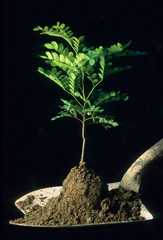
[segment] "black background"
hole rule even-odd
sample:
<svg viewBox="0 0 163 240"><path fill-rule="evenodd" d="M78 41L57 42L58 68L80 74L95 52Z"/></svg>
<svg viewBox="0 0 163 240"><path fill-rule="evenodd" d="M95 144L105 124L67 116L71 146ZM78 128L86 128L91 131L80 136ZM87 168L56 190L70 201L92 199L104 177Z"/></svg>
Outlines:
<svg viewBox="0 0 163 240"><path fill-rule="evenodd" d="M124 44L132 40L132 49L146 51L148 55L125 60L133 66L132 70L120 73L106 79L102 87L107 91L115 89L127 92L130 97L128 102L113 104L112 110L121 126L107 131L101 127L95 126L88 126L87 130L86 161L92 167L109 182L119 181L132 162L147 149L162 138L163 107L162 102L162 66L161 61L163 41L161 5L155 1L138 0L134 1L88 1L75 0L65 1L25 0L10 1L4 0L2 4L1 13L2 51L2 75L3 80L2 89L3 102L2 127L2 172L1 177L2 205L3 240L12 235L16 239L26 238L26 230L19 229L8 226L8 220L18 217L19 213L14 206L14 201L24 194L39 188L61 185L69 170L79 162L81 150L81 126L74 120L64 119L51 123L50 118L56 115L58 111L57 106L60 102L60 98L66 98L65 94L50 81L39 74L36 69L43 64L38 55L44 51L43 44L52 40L31 30L37 26L52 26L58 21L68 24L77 36L84 35L89 46L109 46L114 43L120 42ZM147 232L152 231L160 237L157 229L163 216L161 203L162 195L162 164L161 160L149 167L144 179L142 189L142 198L155 216L159 219L157 223L146 225ZM43 232L28 229L28 238L32 238L32 233L43 238ZM94 229L88 231L88 239L99 239ZM72 237L77 236L78 232L63 232L59 234L67 234ZM109 228L97 232L100 234L108 234ZM48 236L53 236L53 231L44 231ZM126 237L126 228L120 227ZM111 234L117 231L115 226Z"/></svg>

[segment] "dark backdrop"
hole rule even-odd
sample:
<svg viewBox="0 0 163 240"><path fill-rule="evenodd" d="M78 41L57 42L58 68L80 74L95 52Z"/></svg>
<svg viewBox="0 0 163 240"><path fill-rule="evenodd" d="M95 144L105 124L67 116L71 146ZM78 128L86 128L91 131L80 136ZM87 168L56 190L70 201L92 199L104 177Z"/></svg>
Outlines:
<svg viewBox="0 0 163 240"><path fill-rule="evenodd" d="M87 130L86 161L92 167L109 182L119 181L130 164L142 153L162 138L162 122L163 118L162 95L162 66L161 61L163 42L161 7L157 2L141 0L133 1L90 1L72 0L66 1L46 0L18 0L14 1L2 0L1 19L2 56L3 99L2 150L3 156L1 180L2 197L2 222L10 234L13 230L7 225L8 220L20 216L14 205L14 201L22 195L39 188L60 185L70 169L79 162L81 150L81 126L74 120L64 119L51 123L50 118L56 115L60 97L67 96L49 80L40 75L36 70L42 63L38 56L43 50L43 44L50 39L42 36L31 30L37 26L54 25L58 20L70 26L77 36L85 35L88 45L97 46L101 45L108 46L117 42L126 43L132 39L132 49L146 51L149 55L133 58L128 60L133 67L131 70L114 75L107 79L103 86L104 90L120 90L129 94L130 98L128 102L114 104L112 110L121 126L107 131L101 127L95 126L88 126ZM162 177L162 164L160 160L150 168L144 179L144 187L143 196L153 213L160 217ZM20 237L19 232L14 234Z"/></svg>

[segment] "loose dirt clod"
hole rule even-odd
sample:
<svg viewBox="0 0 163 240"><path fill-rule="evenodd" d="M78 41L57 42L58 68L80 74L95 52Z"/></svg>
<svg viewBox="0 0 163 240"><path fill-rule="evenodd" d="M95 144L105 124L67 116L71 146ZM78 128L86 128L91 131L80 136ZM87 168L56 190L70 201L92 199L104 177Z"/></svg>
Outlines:
<svg viewBox="0 0 163 240"><path fill-rule="evenodd" d="M38 206L33 206L30 212L24 215L24 217L9 222L16 223L30 225L44 225L48 226L57 225L71 225L82 224L103 223L121 221L126 221L139 220L144 219L140 215L139 195L134 192L124 190L121 186L120 188L108 191L107 186L100 177L95 174L93 170L89 169L83 163L83 165L72 168L70 172L66 178L63 182L63 191L58 197L50 199L44 207Z"/></svg>

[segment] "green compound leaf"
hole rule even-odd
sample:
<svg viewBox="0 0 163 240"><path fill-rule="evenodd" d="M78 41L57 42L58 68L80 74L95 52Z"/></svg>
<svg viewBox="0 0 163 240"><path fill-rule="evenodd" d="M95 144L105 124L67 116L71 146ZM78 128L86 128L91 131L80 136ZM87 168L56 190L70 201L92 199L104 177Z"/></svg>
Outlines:
<svg viewBox="0 0 163 240"><path fill-rule="evenodd" d="M71 47L74 51L76 53L78 53L81 48L83 48L83 45L84 37L82 36L78 38L75 37L73 32L71 31L69 26L67 26L63 23L57 22L58 23L50 28L46 26L43 28L39 26L35 28L34 27L34 31L41 31L40 35L41 34L44 34L56 37L59 37L65 40Z"/></svg>
<svg viewBox="0 0 163 240"><path fill-rule="evenodd" d="M96 89L92 95L92 101L94 101L94 103L97 107L97 105L101 105L106 103L111 102L122 100L127 101L129 97L128 97L126 93L120 94L120 91L117 91L105 92L101 89Z"/></svg>
<svg viewBox="0 0 163 240"><path fill-rule="evenodd" d="M131 69L131 66L127 65L120 67L109 68L105 70L105 77L107 77L108 76L122 71Z"/></svg>
<svg viewBox="0 0 163 240"><path fill-rule="evenodd" d="M117 127L119 124L115 121L112 119L107 118L109 117L101 116L97 117L99 116L95 117L93 120L93 123L98 124L103 126L106 130L112 127Z"/></svg>
<svg viewBox="0 0 163 240"><path fill-rule="evenodd" d="M80 116L78 115L82 115L82 111L81 107L80 107L77 105L76 104L73 100L68 101L63 99L61 99L61 100L63 104L61 107L60 105L60 107L62 111L58 113L58 115L50 120L55 120L62 117L72 117L77 119L80 120L78 117Z"/></svg>
<svg viewBox="0 0 163 240"><path fill-rule="evenodd" d="M70 101L64 100L62 98L62 106L60 106L61 110L52 120L58 119L62 117L72 117L82 122L83 117L85 117L86 121L103 125L106 129L118 126L118 122L114 121L114 117L100 115L104 113L104 109L103 104L109 103L122 100L127 102L128 98L126 93L121 94L120 91L115 91L105 92L101 89L97 89L98 85L102 84L105 78L108 77L108 82L110 75L132 68L128 65L124 66L118 66L114 65L116 59L122 57L144 55L144 52L128 50L126 50L130 45L131 41L125 45L117 43L109 47L90 47L86 46L83 35L77 38L69 27L59 21L51 27L46 26L44 27L37 26L33 31L40 31L40 35L44 34L54 38L53 41L44 44L46 49L44 55L40 56L48 66L46 71L41 67L37 70L46 77L50 79L67 93L71 99Z"/></svg>
<svg viewBox="0 0 163 240"><path fill-rule="evenodd" d="M56 116L52 118L51 117L51 121L52 121L65 117L72 117L72 115L66 112L62 111L57 114L60 114Z"/></svg>

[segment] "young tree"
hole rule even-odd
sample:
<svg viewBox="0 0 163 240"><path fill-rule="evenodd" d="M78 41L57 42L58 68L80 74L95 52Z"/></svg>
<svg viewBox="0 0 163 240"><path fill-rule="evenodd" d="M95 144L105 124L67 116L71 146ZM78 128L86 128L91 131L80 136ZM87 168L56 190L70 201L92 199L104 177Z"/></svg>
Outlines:
<svg viewBox="0 0 163 240"><path fill-rule="evenodd" d="M84 41L84 37L80 36L79 38L75 37L69 26L67 26L63 23L57 22L58 23L50 28L46 26L43 28L39 26L33 29L35 31L41 31L41 34L45 34L57 38L62 39L62 42L53 41L43 44L49 51L45 51L45 55L41 56L50 67L50 70L45 70L41 67L37 68L39 72L49 78L65 91L70 96L70 100L61 99L63 105L59 106L61 110L58 114L50 120L55 120L64 117L70 117L79 121L82 125L82 147L80 165L84 163L85 141L85 127L87 123L100 124L107 129L109 128L118 126L118 123L114 120L114 116L104 114L104 104L121 100L127 101L128 97L126 93L121 94L120 91L105 92L100 88L98 88L105 78L112 74L132 68L128 65L118 67L114 66L114 60L121 57L145 54L138 51L126 50L130 45L131 41L125 45L118 43L106 48L101 46L96 48L94 47L87 47ZM65 45L62 43L64 41Z"/></svg>

